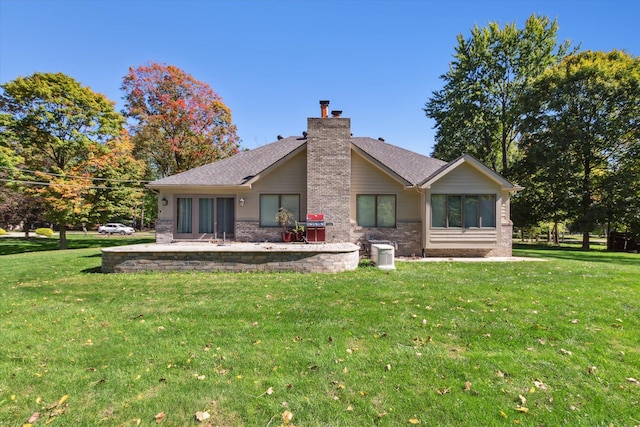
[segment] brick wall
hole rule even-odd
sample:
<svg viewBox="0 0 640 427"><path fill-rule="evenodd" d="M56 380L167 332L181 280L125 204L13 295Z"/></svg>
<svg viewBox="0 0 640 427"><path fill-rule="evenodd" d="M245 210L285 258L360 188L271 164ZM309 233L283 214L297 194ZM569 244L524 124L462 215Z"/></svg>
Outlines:
<svg viewBox="0 0 640 427"><path fill-rule="evenodd" d="M350 194L351 172L351 141L350 118L309 118L307 134L307 213L325 213L325 221L334 223L326 229L326 242L350 242Z"/></svg>
<svg viewBox="0 0 640 427"><path fill-rule="evenodd" d="M265 241L278 242L282 240L281 235L281 228L279 227L275 228L271 227L268 228L260 227L259 221L237 221L235 225L235 236L234 240L240 242L263 242Z"/></svg>
<svg viewBox="0 0 640 427"><path fill-rule="evenodd" d="M415 222L398 222L396 228L368 228L355 226L351 233L352 241L356 241L364 244L368 238L376 240L388 240L394 242L398 245L396 256L404 256L408 257L415 256L421 256L422 250L421 240L422 226L421 222L417 221Z"/></svg>

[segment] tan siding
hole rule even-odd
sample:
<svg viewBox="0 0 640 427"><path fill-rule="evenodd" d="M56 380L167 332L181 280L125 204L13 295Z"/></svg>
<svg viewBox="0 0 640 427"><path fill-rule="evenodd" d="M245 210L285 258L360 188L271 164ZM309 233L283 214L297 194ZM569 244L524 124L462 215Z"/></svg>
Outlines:
<svg viewBox="0 0 640 427"><path fill-rule="evenodd" d="M427 247L439 245L449 247L492 247L498 244L498 234L497 229L430 229L429 243Z"/></svg>
<svg viewBox="0 0 640 427"><path fill-rule="evenodd" d="M302 152L262 177L255 183L250 191L241 195L245 200L245 206L238 209L238 220L259 220L259 194L300 194L301 215L306 215L306 188L307 182L306 175L307 171L306 150Z"/></svg>
<svg viewBox="0 0 640 427"><path fill-rule="evenodd" d="M416 191L410 190L406 190L404 186L396 180L387 175L384 171L377 167L353 151L352 156L352 169L351 173L352 183L351 212L352 220L355 221L356 209L356 195L361 194L395 194L397 205L397 221L420 221L420 194Z"/></svg>
<svg viewBox="0 0 640 427"><path fill-rule="evenodd" d="M483 174L479 172L473 167L467 164L462 164L454 170L450 172L431 186L431 194L477 194L484 193L499 194L499 186L493 181L488 178Z"/></svg>
<svg viewBox="0 0 640 427"><path fill-rule="evenodd" d="M508 198L508 194L504 194L498 184L484 175L468 164L462 164L432 185L426 195L427 208L426 217L427 222L426 233L426 248L492 248L498 246L501 241L501 224L508 216L508 206L505 202ZM476 229L463 229L451 228L447 229L431 228L431 215L430 202L432 194L496 194L496 228Z"/></svg>

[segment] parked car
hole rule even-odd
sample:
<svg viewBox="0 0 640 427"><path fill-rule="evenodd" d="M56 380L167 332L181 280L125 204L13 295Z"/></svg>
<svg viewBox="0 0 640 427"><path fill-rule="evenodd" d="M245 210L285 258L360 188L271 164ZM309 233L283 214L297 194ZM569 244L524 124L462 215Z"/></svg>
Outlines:
<svg viewBox="0 0 640 427"><path fill-rule="evenodd" d="M114 234L114 233L123 235L127 234L129 235L134 233L135 231L133 228L120 223L108 223L98 227L98 232L102 234Z"/></svg>

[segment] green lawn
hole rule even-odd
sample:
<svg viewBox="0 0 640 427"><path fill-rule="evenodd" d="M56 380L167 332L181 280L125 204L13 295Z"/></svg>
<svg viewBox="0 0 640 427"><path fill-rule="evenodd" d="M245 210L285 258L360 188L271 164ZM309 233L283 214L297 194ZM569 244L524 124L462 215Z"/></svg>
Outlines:
<svg viewBox="0 0 640 427"><path fill-rule="evenodd" d="M385 272L367 266L342 274L240 274L164 273L100 275L100 250L94 247L62 251L36 251L0 256L0 426L21 426L34 416L33 426L127 426L144 425L281 426L284 414L293 414L289 425L306 426L490 425L557 426L640 426L640 255L522 246L513 254L548 259L543 262L487 263L396 263L397 271ZM87 246L134 239L102 238ZM0 252L16 243L0 238ZM211 417L202 424L194 419L205 412Z"/></svg>

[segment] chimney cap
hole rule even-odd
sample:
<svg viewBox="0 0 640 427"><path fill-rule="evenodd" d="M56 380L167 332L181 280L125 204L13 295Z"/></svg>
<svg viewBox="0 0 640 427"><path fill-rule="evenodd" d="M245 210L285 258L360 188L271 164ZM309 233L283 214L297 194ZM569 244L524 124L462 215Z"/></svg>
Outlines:
<svg viewBox="0 0 640 427"><path fill-rule="evenodd" d="M328 100L320 100L320 105L324 106L325 105L329 105L330 101Z"/></svg>
<svg viewBox="0 0 640 427"><path fill-rule="evenodd" d="M334 118L338 118L341 117L342 113L342 110L332 110L331 113Z"/></svg>

